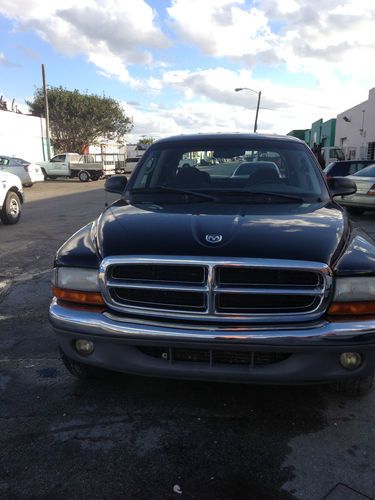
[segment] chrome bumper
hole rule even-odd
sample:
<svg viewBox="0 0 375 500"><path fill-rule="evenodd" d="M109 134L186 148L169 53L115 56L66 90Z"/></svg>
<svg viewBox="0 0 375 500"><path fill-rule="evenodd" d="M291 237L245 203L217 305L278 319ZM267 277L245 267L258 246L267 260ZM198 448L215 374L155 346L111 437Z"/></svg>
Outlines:
<svg viewBox="0 0 375 500"><path fill-rule="evenodd" d="M375 320L363 318L350 321L338 320L334 322L323 320L313 323L276 326L262 325L230 327L231 326L219 327L215 325L185 325L157 322L152 322L119 317L107 312L89 312L61 306L54 297L50 307L49 318L54 328L60 332L94 335L105 337L114 337L132 340L157 340L199 342L206 341L271 345L300 346L319 346L331 344L346 344L350 343L371 344L375 349Z"/></svg>

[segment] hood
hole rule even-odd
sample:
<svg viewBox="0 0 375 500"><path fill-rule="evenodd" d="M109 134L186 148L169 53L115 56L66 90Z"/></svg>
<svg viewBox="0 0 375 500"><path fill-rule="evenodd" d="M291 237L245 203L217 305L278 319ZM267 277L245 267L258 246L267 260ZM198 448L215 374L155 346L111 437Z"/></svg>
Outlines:
<svg viewBox="0 0 375 500"><path fill-rule="evenodd" d="M122 201L118 201L104 212L99 219L97 229L98 248L102 257L117 255L177 255L305 260L330 264L340 250L348 229L348 223L342 209L332 202L297 205L293 204L252 205L206 203L171 205L144 204L128 205Z"/></svg>

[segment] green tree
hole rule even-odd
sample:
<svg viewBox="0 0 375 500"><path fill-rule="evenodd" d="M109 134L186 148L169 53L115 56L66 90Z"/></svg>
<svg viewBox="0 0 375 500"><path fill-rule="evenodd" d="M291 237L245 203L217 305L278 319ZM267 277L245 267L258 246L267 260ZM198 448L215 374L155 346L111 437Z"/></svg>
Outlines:
<svg viewBox="0 0 375 500"><path fill-rule="evenodd" d="M80 153L85 145L93 144L101 139L117 140L122 143L125 135L133 128L132 119L126 116L121 104L114 99L93 94L82 94L77 90L71 91L61 87L48 87L48 99L51 137L53 141L56 152L76 152ZM33 101L26 101L32 114L38 116L45 116L43 89L38 87L35 92Z"/></svg>
<svg viewBox="0 0 375 500"><path fill-rule="evenodd" d="M139 142L141 144L143 144L150 145L154 143L156 139L154 137L150 136L148 136L144 135L140 137Z"/></svg>

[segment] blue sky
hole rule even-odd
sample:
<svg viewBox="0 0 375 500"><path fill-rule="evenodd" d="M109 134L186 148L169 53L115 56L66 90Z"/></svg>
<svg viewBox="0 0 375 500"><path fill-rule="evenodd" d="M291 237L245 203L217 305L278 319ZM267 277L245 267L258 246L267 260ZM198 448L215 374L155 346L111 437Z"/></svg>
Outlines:
<svg viewBox="0 0 375 500"><path fill-rule="evenodd" d="M366 99L370 88L375 85L375 68L366 64L375 54L375 37L373 27L375 8L365 0L336 1L280 0L247 1L243 0L133 0L129 2L118 0L50 0L47 4L42 0L0 0L0 93L10 100L14 98L21 109L26 110L24 103L41 83L41 63L46 64L48 84L111 96L123 103L125 110L134 120L133 138L144 134L158 137L185 132L249 131L253 127L257 95L252 91L234 92L234 87L246 87L263 92L258 126L260 132L285 133L292 129L309 127L312 122L320 118L325 120Z"/></svg>

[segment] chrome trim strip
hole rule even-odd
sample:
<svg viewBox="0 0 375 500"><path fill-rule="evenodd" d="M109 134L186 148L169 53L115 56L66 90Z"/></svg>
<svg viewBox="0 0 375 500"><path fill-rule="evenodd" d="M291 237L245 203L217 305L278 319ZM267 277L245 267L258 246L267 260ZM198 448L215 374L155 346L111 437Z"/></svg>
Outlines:
<svg viewBox="0 0 375 500"><path fill-rule="evenodd" d="M144 284L139 282L133 283L122 281L117 282L112 279L106 281L107 286L114 288L137 289L159 290L172 291L200 292L208 292L209 290L207 285L199 287L195 284L191 285L180 285L178 284L172 285L160 283L156 284L148 283L145 282Z"/></svg>
<svg viewBox="0 0 375 500"><path fill-rule="evenodd" d="M365 345L372 344L375 350L375 319L365 319L361 320L329 322L323 319L313 324L297 325L272 325L237 327L223 327L207 326L181 327L181 325L168 325L160 323L139 323L131 321L115 319L113 315L105 313L83 311L60 306L54 297L50 307L49 317L52 324L57 331L82 335L97 335L104 338L110 336L138 340L203 341L207 340L216 341L244 342L274 345L278 344L287 346L300 345L319 345L323 346L330 341L368 341Z"/></svg>
<svg viewBox="0 0 375 500"><path fill-rule="evenodd" d="M234 288L214 287L212 291L216 292L234 294L240 294L279 295L305 295L324 296L324 289L320 288L300 289L290 288L292 289L284 288L245 288Z"/></svg>
<svg viewBox="0 0 375 500"><path fill-rule="evenodd" d="M270 322L270 316L274 322L295 322L313 320L319 318L325 311L331 292L332 274L328 265L316 262L273 259L225 258L186 256L139 256L131 255L129 256L111 256L102 260L99 270L99 284L105 301L110 308L123 313L138 314L156 318L165 317L172 319L201 320L203 316L209 320L227 322L231 321L244 322ZM112 287L113 279L107 276L108 269L113 265L132 264L188 265L204 267L207 269L207 279L201 286L195 284L191 286L185 284L172 286L164 284L156 287L154 283L148 283L143 286L140 282L138 288L143 288L178 291L205 292L207 297L207 309L203 311L195 311L172 308L168 309L149 306L126 305L116 300L110 292L108 284ZM244 267L260 269L309 271L317 273L322 277L322 286L313 285L304 287L293 285L273 289L260 286L246 289L239 287L235 289L231 286L224 287L215 283L215 271L216 267ZM295 312L290 313L290 309L281 312L273 313L269 311L262 313L246 313L237 311L223 313L216 310L215 297L221 293L255 293L274 294L274 289L281 294L300 295L314 295L319 299L314 309L307 312ZM128 285L125 279L124 288L136 288L136 286ZM120 280L116 280L114 287L120 288Z"/></svg>

